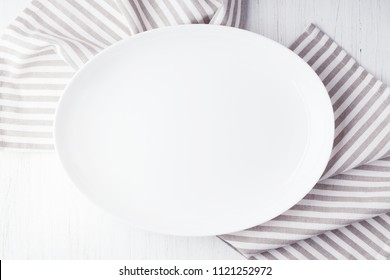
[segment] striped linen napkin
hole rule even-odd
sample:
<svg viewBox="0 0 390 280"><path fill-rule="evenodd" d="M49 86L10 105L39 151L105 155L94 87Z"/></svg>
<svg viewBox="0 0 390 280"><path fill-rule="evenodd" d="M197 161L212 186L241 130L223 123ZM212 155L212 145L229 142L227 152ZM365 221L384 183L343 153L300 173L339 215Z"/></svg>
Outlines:
<svg viewBox="0 0 390 280"><path fill-rule="evenodd" d="M248 258L257 259L372 259L387 258L390 253L388 245L390 238L390 183L390 172L389 115L390 90L361 67L332 40L312 24L290 48L300 56L316 71L326 86L331 97L336 118L335 142L331 159L321 180L303 200L291 209L269 222L245 231L219 236L225 241ZM53 150L52 129L53 117L58 100L64 88L76 71L97 53L108 46L129 36L149 29L176 24L201 23L219 24L240 27L244 13L244 0L38 0L34 0L7 29L0 44L0 147L7 150Z"/></svg>
<svg viewBox="0 0 390 280"><path fill-rule="evenodd" d="M154 28L179 24L206 23L240 27L243 5L244 0L78 0L34 0L6 30L0 43L0 149L53 150L52 126L55 109L61 94L75 72L90 59L105 48L129 36Z"/></svg>

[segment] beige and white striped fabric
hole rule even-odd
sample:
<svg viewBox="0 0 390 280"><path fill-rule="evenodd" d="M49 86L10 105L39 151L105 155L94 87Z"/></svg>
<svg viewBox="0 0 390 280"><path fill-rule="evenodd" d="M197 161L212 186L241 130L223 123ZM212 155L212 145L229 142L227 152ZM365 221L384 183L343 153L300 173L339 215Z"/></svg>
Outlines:
<svg viewBox="0 0 390 280"><path fill-rule="evenodd" d="M390 118L389 114L390 90L361 67L332 40L313 25L290 47L314 69L324 82L331 97L336 118L336 129L334 149L328 166L321 180L303 200L285 213L271 221L248 230L226 235L220 237L247 257L255 259L372 259L387 258L390 253L388 245L390 235L390 190ZM52 129L53 116L59 98L64 88L76 71L97 53L116 42L139 32L167 25L194 23L204 23L221 24L239 27L242 23L244 0L34 0L7 29L0 44L0 148L11 150L53 150Z"/></svg>
<svg viewBox="0 0 390 280"><path fill-rule="evenodd" d="M390 89L366 71L331 39L312 24L290 48L307 62L321 78L330 95L335 115L336 129L333 151L328 165L319 183L299 203L283 214L266 223L244 231L221 236L221 238L249 258L264 259L382 259L390 256L390 212L390 178Z"/></svg>
<svg viewBox="0 0 390 280"><path fill-rule="evenodd" d="M54 112L61 93L75 72L95 55L105 48L122 39L137 33L158 27L181 24L200 23L222 24L236 27L240 26L244 0L79 0L34 0L6 30L0 43L0 149L20 149L53 150L52 128Z"/></svg>

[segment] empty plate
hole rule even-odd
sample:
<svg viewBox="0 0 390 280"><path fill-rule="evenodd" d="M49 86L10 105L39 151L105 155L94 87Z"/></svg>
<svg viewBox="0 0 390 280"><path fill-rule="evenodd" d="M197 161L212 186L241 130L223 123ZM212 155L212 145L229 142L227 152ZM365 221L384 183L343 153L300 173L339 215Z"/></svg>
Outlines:
<svg viewBox="0 0 390 280"><path fill-rule="evenodd" d="M159 29L138 34L109 47L85 65L75 76L61 99L55 119L55 145L60 158L69 176L80 190L95 203L110 212L127 220L131 225L156 232L178 235L216 235L245 229L270 220L293 206L315 185L325 168L332 148L334 126L332 107L327 93L319 78L307 64L287 48L257 34L233 28L209 25L187 25Z"/></svg>

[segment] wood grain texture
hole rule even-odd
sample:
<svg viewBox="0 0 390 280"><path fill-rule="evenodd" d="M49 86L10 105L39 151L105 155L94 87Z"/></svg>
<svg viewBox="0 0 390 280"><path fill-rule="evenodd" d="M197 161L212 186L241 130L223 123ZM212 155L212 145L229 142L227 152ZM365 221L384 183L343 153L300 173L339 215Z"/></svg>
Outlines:
<svg viewBox="0 0 390 280"><path fill-rule="evenodd" d="M1 152L0 157L0 259L242 259L240 255L215 237L198 238L180 238L155 234L132 228L121 221L103 212L88 201L72 184L66 176L55 154L45 153ZM308 24L313 22L334 39L365 67L377 77L390 84L390 0L248 0L248 13L246 28L275 40L285 45L292 43ZM16 15L29 0L0 0L0 32Z"/></svg>
<svg viewBox="0 0 390 280"><path fill-rule="evenodd" d="M313 23L319 27L356 59L369 71L387 84L390 84L390 1L385 0L274 0L248 0L248 20L245 28L277 41L287 46L292 43L308 24Z"/></svg>

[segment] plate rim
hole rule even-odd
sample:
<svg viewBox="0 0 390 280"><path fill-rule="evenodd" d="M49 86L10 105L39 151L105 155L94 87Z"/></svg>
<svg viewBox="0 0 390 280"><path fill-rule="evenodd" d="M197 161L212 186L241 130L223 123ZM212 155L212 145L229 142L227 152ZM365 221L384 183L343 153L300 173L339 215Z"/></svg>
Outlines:
<svg viewBox="0 0 390 280"><path fill-rule="evenodd" d="M59 99L54 118L53 130L53 134L55 151L68 177L76 187L89 201L113 215L115 217L119 216L114 214L110 210L99 204L75 181L72 175L67 167L60 148L58 137L60 129L58 126L60 113L63 109L63 99L68 95L69 89L82 72L94 61L109 51L136 38L146 36L152 33L158 33L163 32L168 29L172 30L179 29L204 28L209 29L220 29L231 30L248 33L252 36L260 37L295 57L305 64L308 71L316 76L313 76L322 87L322 91L326 93L325 100L328 104L323 104L323 108L327 107L328 115L327 117L329 122L328 127L329 129L327 133L329 136L327 140L326 145L323 150L323 157L321 160L321 173L316 175L314 184L305 188L301 188L302 190L297 198L288 200L282 211L273 211L278 213L270 218L264 219L259 219L259 222L253 223L245 228L236 228L232 226L232 230L220 232L210 232L206 234L183 232L174 232L167 230L144 226L140 226L133 223L128 219L118 217L122 220L133 227L160 233L179 236L210 236L221 235L243 230L268 221L283 213L299 202L315 185L318 181L323 173L327 165L332 152L334 136L334 113L329 95L321 80L312 68L300 57L293 51L277 42L259 34L246 30L230 27L217 25L203 24L190 24L186 25L182 25L163 27L139 33L124 39L109 46L100 52L78 69L66 86ZM315 95L321 94L316 92Z"/></svg>

